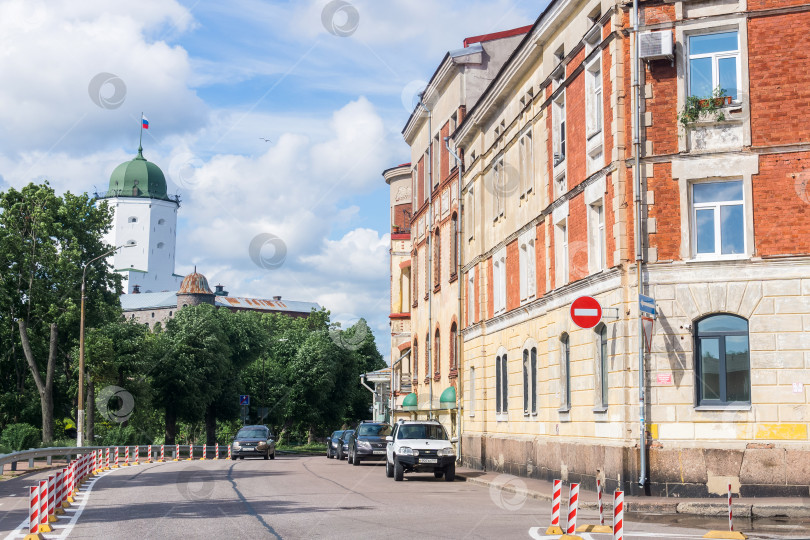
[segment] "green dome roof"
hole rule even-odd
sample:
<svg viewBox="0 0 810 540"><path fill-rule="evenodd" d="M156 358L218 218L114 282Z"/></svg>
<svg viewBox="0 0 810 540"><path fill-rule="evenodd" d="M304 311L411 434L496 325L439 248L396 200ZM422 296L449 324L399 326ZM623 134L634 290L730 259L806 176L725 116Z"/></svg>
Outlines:
<svg viewBox="0 0 810 540"><path fill-rule="evenodd" d="M167 185L164 174L158 166L146 160L143 156L141 147L139 147L138 155L133 159L117 166L111 175L109 185L108 197L137 197L161 199L168 199L167 192Z"/></svg>
<svg viewBox="0 0 810 540"><path fill-rule="evenodd" d="M457 396L455 387L451 386L443 391L440 397L440 407L443 409L452 409L456 408L456 398Z"/></svg>
<svg viewBox="0 0 810 540"><path fill-rule="evenodd" d="M417 395L412 392L406 396L403 400L402 405L403 410L417 410Z"/></svg>

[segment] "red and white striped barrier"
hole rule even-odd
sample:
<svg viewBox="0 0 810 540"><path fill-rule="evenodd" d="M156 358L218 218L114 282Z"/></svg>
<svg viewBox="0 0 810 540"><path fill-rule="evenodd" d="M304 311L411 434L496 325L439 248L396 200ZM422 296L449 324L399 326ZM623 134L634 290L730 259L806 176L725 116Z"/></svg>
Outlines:
<svg viewBox="0 0 810 540"><path fill-rule="evenodd" d="M552 535L557 534L562 535L563 533L560 523L561 496L562 486L562 481L556 478L553 482L552 504L551 515L551 523L546 531L546 535Z"/></svg>
<svg viewBox="0 0 810 540"><path fill-rule="evenodd" d="M110 449L108 446L105 450L105 470L109 470L110 468Z"/></svg>
<svg viewBox="0 0 810 540"><path fill-rule="evenodd" d="M189 447L189 455L188 460L193 460L193 444L190 444Z"/></svg>
<svg viewBox="0 0 810 540"><path fill-rule="evenodd" d="M39 534L39 486L31 486L29 489L29 534Z"/></svg>
<svg viewBox="0 0 810 540"><path fill-rule="evenodd" d="M218 460L219 458L219 446L218 441L215 445L215 455L214 459Z"/></svg>
<svg viewBox="0 0 810 540"><path fill-rule="evenodd" d="M48 494L47 504L48 522L50 523L55 522L58 520L55 514L56 480L56 475L49 475L47 480Z"/></svg>
<svg viewBox="0 0 810 540"><path fill-rule="evenodd" d="M39 532L52 532L52 528L49 524L48 505L49 492L48 487L48 480L40 480L39 484L38 515L39 528L38 529Z"/></svg>
<svg viewBox="0 0 810 540"><path fill-rule="evenodd" d="M114 453L115 454L114 458L114 467L112 468L119 468L119 449L116 445Z"/></svg>
<svg viewBox="0 0 810 540"><path fill-rule="evenodd" d="M604 526L604 511L602 495L602 489L601 480L597 478L597 487L598 507L599 511L600 525Z"/></svg>
<svg viewBox="0 0 810 540"><path fill-rule="evenodd" d="M729 531L732 532L734 531L733 525L732 504L732 496L731 485L729 482L728 487L728 509L729 527Z"/></svg>
<svg viewBox="0 0 810 540"><path fill-rule="evenodd" d="M136 445L134 448L134 465L139 465L139 445Z"/></svg>
<svg viewBox="0 0 810 540"><path fill-rule="evenodd" d="M67 491L69 480L69 468L63 468L61 472L59 489L57 502L58 508L64 508L70 505L67 502Z"/></svg>
<svg viewBox="0 0 810 540"><path fill-rule="evenodd" d="M229 444L227 450L227 459L232 459L231 446L231 444Z"/></svg>
<svg viewBox="0 0 810 540"><path fill-rule="evenodd" d="M152 444L148 445L147 454L147 463L151 463L152 461Z"/></svg>
<svg viewBox="0 0 810 540"><path fill-rule="evenodd" d="M124 466L129 466L130 464L130 448L131 447L127 446L125 448L125 459Z"/></svg>
<svg viewBox="0 0 810 540"><path fill-rule="evenodd" d="M568 511L567 525L566 534L573 535L576 531L576 525L578 508L579 488L579 483L571 483L569 492Z"/></svg>
<svg viewBox="0 0 810 540"><path fill-rule="evenodd" d="M180 457L180 445L178 444L176 444L175 456L174 461L179 461Z"/></svg>
<svg viewBox="0 0 810 540"><path fill-rule="evenodd" d="M162 462L166 461L165 460L165 444L161 444L160 453L160 457L159 461Z"/></svg>
<svg viewBox="0 0 810 540"><path fill-rule="evenodd" d="M613 521L613 540L623 540L623 534L624 494L622 491L616 490L614 493L613 512L614 516Z"/></svg>
<svg viewBox="0 0 810 540"><path fill-rule="evenodd" d="M202 460L206 460L207 443L202 446L203 451L202 452Z"/></svg>

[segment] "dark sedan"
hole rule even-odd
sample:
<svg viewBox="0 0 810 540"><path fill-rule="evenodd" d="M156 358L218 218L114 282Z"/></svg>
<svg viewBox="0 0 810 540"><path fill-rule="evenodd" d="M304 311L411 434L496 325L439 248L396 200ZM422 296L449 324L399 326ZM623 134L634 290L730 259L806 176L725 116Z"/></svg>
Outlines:
<svg viewBox="0 0 810 540"><path fill-rule="evenodd" d="M342 444L341 437L344 433L344 429L339 431L335 431L332 433L327 441L327 446L326 457L330 459L338 456L338 449Z"/></svg>
<svg viewBox="0 0 810 540"><path fill-rule="evenodd" d="M246 457L262 457L265 459L275 459L275 442L273 434L266 426L260 425L253 425L251 426L245 426L238 431L232 443L232 460L243 459Z"/></svg>
<svg viewBox="0 0 810 540"><path fill-rule="evenodd" d="M348 455L348 446L349 440L354 432L354 430L345 430L340 439L340 444L338 448L337 455L337 459L342 460Z"/></svg>
<svg viewBox="0 0 810 540"><path fill-rule="evenodd" d="M386 451L387 443L385 438L393 433L391 427L388 423L372 422L362 422L357 428L349 441L349 447L348 462L356 466L360 464L362 460L384 461L386 458Z"/></svg>

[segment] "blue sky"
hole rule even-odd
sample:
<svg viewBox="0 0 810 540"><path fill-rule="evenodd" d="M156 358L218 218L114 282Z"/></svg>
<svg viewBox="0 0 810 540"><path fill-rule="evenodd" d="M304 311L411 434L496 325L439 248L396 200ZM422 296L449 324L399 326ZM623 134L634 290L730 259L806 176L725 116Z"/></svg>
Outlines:
<svg viewBox="0 0 810 540"><path fill-rule="evenodd" d="M178 234L177 273L189 272L195 264L214 283L224 283L231 294L265 297L279 294L289 299L319 302L346 324L365 316L375 333L380 351L388 357L388 191L380 173L386 168L409 160L409 150L399 134L409 114L414 91L429 79L447 50L460 48L465 37L532 24L546 2L507 0L482 1L356 0L339 4L325 0L286 2L239 0L229 2L156 0L126 1L0 0L0 18L8 22L0 41L0 70L5 76L0 92L0 189L48 179L57 190L79 192L105 189L113 167L135 155L141 110L151 120L144 138L144 154L166 173L170 191L182 196ZM282 265L269 271L255 265L248 251L251 239L266 232L280 237L288 250ZM94 96L90 82L105 73L107 81Z"/></svg>

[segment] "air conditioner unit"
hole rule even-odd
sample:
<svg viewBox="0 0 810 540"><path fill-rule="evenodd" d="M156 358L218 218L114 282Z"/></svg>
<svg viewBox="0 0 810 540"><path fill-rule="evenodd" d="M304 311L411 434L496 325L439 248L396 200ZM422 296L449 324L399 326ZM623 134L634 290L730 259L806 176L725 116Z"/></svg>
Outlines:
<svg viewBox="0 0 810 540"><path fill-rule="evenodd" d="M669 59L673 58L673 40L671 31L651 31L641 33L639 37L640 58L644 60Z"/></svg>

